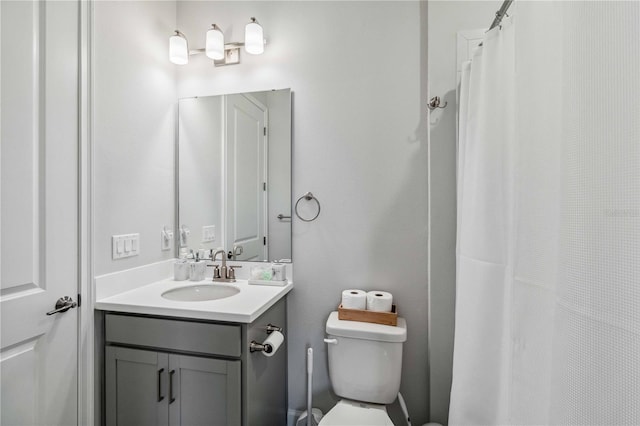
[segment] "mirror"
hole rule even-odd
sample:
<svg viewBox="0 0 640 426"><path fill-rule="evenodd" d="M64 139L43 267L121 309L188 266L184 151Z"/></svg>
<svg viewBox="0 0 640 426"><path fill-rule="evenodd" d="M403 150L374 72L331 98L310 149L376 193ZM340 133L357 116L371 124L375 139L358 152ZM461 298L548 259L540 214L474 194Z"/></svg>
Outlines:
<svg viewBox="0 0 640 426"><path fill-rule="evenodd" d="M180 248L197 251L224 248L230 260L256 261L291 259L291 89L269 91L180 99L178 107L178 141L177 184L178 198L176 239Z"/></svg>

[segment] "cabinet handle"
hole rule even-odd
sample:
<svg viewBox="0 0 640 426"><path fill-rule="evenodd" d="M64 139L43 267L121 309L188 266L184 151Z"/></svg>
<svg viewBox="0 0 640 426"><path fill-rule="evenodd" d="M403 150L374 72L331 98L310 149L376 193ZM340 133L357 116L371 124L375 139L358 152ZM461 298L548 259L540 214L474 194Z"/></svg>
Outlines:
<svg viewBox="0 0 640 426"><path fill-rule="evenodd" d="M163 371L164 373L164 368L163 368L159 370L158 369L157 386L157 393L158 397L157 402L161 402L164 398L164 396L162 394L161 387L162 389L161 382L161 378Z"/></svg>
<svg viewBox="0 0 640 426"><path fill-rule="evenodd" d="M173 403L175 400L174 396L173 395L173 377L175 373L175 370L171 370L169 374L170 383L169 385L170 397L169 404Z"/></svg>

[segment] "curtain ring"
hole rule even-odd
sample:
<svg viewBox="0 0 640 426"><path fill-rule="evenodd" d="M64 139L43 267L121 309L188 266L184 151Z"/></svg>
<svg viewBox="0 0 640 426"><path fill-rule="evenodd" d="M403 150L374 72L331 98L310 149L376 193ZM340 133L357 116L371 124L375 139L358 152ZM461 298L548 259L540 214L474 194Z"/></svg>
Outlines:
<svg viewBox="0 0 640 426"><path fill-rule="evenodd" d="M319 201L311 192L308 192L302 196L297 200L294 210L297 217L303 221L308 222L314 221L319 215L321 210L321 207ZM318 210L316 214L313 218L309 219L304 218L299 214L298 210L298 206L300 202L303 198L304 199L308 201L313 200L315 201L318 207Z"/></svg>

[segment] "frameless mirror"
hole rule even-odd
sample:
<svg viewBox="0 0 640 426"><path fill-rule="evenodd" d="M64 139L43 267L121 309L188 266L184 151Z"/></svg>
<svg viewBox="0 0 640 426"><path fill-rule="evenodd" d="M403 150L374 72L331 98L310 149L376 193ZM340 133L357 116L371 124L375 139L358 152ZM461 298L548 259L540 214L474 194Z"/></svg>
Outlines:
<svg viewBox="0 0 640 426"><path fill-rule="evenodd" d="M291 259L291 89L181 99L179 103L177 181L178 198L176 239L180 247L195 250L225 248L228 259L254 261Z"/></svg>

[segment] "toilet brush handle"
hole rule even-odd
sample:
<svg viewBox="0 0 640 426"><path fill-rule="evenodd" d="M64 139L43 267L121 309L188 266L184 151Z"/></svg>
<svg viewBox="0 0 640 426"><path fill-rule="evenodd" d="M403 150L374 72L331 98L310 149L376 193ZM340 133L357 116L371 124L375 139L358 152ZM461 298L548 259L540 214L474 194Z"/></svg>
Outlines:
<svg viewBox="0 0 640 426"><path fill-rule="evenodd" d="M307 372L308 376L307 387L307 426L313 426L312 417L312 389L313 355L313 348L308 348L307 353Z"/></svg>

